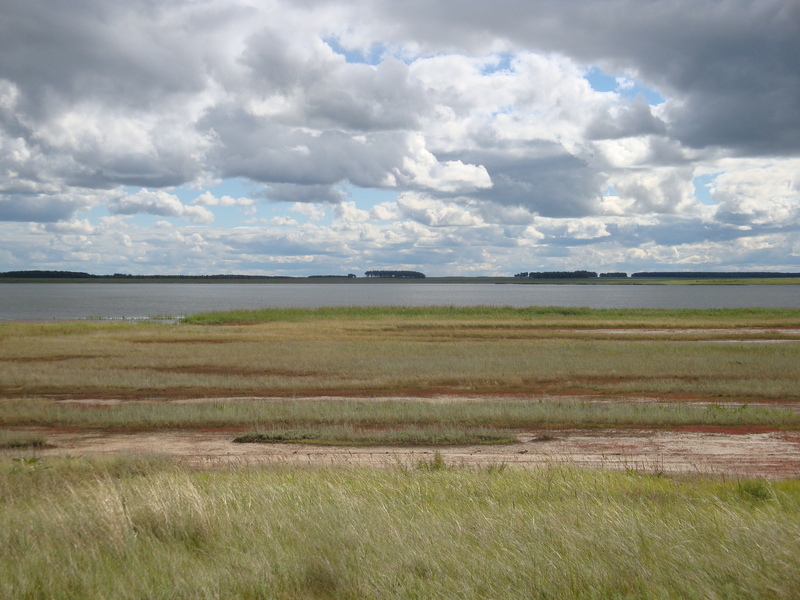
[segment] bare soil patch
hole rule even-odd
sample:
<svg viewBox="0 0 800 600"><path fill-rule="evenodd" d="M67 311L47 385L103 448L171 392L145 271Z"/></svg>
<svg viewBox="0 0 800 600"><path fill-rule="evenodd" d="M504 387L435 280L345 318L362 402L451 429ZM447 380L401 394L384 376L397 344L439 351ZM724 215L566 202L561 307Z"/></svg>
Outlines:
<svg viewBox="0 0 800 600"><path fill-rule="evenodd" d="M769 431L738 433L701 431L625 430L550 430L517 432L519 443L498 446L414 447L322 447L298 444L240 444L232 442L237 431L165 431L126 433L40 430L54 448L24 451L25 455L50 456L74 456L113 454L162 454L194 466L259 465L357 465L383 467L400 465L410 467L430 461L438 451L447 465L486 467L490 466L527 467L564 463L585 467L672 475L697 474L735 477L800 478L800 433ZM5 454L22 452L7 450Z"/></svg>

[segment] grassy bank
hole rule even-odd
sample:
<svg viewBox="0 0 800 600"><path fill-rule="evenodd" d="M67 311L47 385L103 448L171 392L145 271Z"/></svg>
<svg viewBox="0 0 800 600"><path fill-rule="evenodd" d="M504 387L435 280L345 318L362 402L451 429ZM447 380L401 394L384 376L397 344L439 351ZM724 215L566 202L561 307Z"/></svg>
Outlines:
<svg viewBox="0 0 800 600"><path fill-rule="evenodd" d="M343 321L376 320L395 322L399 325L417 322L475 322L484 326L523 325L542 328L558 326L577 327L604 327L612 325L634 327L716 327L731 328L747 326L754 327L800 326L800 310L752 308L728 309L595 309L584 307L552 307L450 306L356 306L352 307L326 307L315 309L293 308L272 308L203 313L184 318L184 322L192 324L251 324L269 322Z"/></svg>
<svg viewBox="0 0 800 600"><path fill-rule="evenodd" d="M532 471L509 469L472 470L434 462L402 469L249 469L194 471L157 461L126 459L98 462L78 459L0 463L0 596L7 598L298 598L792 598L800 587L800 485L795 482L680 480L555 467Z"/></svg>

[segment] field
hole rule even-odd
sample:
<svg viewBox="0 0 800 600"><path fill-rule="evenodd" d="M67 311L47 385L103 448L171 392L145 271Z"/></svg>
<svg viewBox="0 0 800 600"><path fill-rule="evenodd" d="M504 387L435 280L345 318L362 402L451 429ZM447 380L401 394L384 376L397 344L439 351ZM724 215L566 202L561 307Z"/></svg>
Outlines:
<svg viewBox="0 0 800 600"><path fill-rule="evenodd" d="M598 598L792 598L800 589L800 310L603 310L546 308L428 307L244 311L196 316L178 323L119 322L0 323L0 597L87 598L417 598L421 597Z"/></svg>

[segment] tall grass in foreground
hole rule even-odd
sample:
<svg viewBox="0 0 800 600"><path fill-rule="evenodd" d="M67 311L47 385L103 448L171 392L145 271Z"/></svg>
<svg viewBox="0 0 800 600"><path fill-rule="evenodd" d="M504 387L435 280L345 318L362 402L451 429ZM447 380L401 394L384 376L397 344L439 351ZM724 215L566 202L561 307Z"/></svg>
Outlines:
<svg viewBox="0 0 800 600"><path fill-rule="evenodd" d="M103 464L76 459L26 468L0 464L0 598L194 598L507 598L794 598L800 588L800 482L681 480L551 467L539 470L438 468L357 469L249 468L197 472L158 462L120 458Z"/></svg>

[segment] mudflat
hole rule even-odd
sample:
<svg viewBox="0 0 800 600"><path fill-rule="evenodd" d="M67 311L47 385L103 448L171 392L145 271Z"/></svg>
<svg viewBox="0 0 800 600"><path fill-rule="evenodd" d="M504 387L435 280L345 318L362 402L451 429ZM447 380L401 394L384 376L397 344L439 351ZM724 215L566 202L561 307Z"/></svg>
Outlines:
<svg viewBox="0 0 800 600"><path fill-rule="evenodd" d="M631 429L593 431L567 429L517 432L517 444L432 447L360 446L322 446L302 444L243 444L234 442L235 431L192 431L166 430L142 432L68 431L42 430L53 447L35 451L39 456L83 456L105 454L162 454L191 466L225 466L267 464L305 465L353 465L377 467L412 466L439 453L447 464L455 466L485 466L532 467L563 463L582 467L676 475L695 474L737 477L791 478L800 477L800 432L760 431L711 431ZM18 455L20 450L5 450Z"/></svg>

